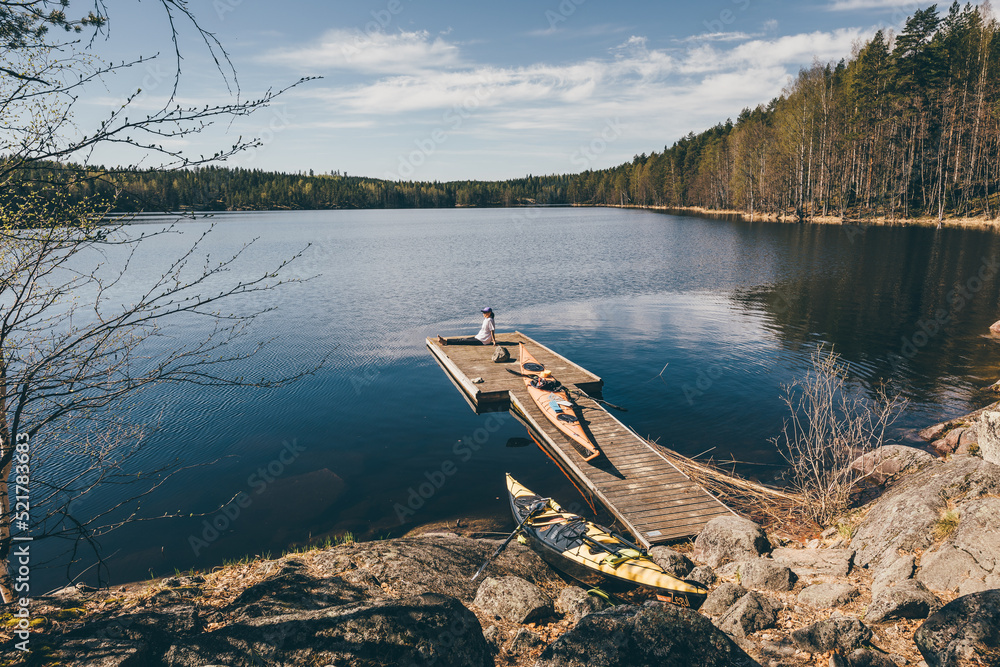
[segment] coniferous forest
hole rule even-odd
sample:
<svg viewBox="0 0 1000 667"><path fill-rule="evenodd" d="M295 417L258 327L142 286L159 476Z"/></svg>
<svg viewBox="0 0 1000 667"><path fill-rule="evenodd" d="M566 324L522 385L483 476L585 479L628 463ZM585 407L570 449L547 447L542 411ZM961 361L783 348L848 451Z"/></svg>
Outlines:
<svg viewBox="0 0 1000 667"><path fill-rule="evenodd" d="M82 196L113 192L118 186L128 194L118 200L118 209L154 211L508 206L530 204L628 204L644 206L696 207L808 218L818 216L907 218L925 216L997 217L1000 201L1000 29L989 8L955 4L943 12L933 6L913 13L898 36L879 31L847 60L804 68L779 97L698 134L692 133L661 151L636 156L629 164L572 175L531 176L506 181L396 182L339 174L291 174L214 167L170 172L146 171L105 172L72 187Z"/></svg>

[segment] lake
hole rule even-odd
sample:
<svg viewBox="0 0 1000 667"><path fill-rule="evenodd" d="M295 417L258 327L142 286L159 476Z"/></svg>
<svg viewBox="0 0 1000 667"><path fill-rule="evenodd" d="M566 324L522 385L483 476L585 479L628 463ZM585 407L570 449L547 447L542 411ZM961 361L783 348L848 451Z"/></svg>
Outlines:
<svg viewBox="0 0 1000 667"><path fill-rule="evenodd" d="M493 306L499 331L520 330L605 379L604 398L629 409L617 416L640 433L685 454L740 460L740 471L770 482L782 468L770 439L779 434L786 411L781 401L782 384L804 374L815 346L828 343L850 363L856 391L866 392L884 380L911 402L894 436L985 404L992 396L980 388L996 380L1000 345L983 335L1000 314L1000 236L983 231L733 222L644 211L594 208L551 208L236 213L217 215L205 247L218 258L257 238L229 280L253 277L310 244L284 275L310 280L282 288L242 307L277 306L259 318L254 338L274 340L243 372L270 377L308 367L326 355L326 366L293 385L275 390L165 386L145 393L134 403L134 418L159 424L136 463L151 469L177 458L184 467L143 501L143 515L208 514L137 523L100 538L114 582L133 580L193 567L207 568L246 554L279 553L289 545L350 532L360 540L399 535L424 522L507 515L503 473L509 471L531 488L569 504L576 498L572 485L537 447L508 447L509 439L527 437L524 428L508 414L476 416L425 349L425 336L476 333L484 306ZM135 263L141 275L187 247L210 223L196 220L146 242ZM402 514L398 508L448 460L457 468L415 512ZM76 504L73 511L88 516L126 496L127 489L109 487ZM37 574L37 593L59 583L59 573ZM177 341L194 340L200 329L184 325L173 330ZM482 441L475 452L458 442Z"/></svg>

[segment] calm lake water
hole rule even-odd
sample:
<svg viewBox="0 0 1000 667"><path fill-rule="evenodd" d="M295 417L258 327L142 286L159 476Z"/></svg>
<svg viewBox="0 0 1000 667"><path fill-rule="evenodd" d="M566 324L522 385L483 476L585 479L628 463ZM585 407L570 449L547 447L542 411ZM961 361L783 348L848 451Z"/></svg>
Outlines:
<svg viewBox="0 0 1000 667"><path fill-rule="evenodd" d="M258 237L232 279L249 278L311 244L286 275L311 280L270 293L253 305L278 307L258 320L255 338L275 340L245 371L269 377L307 367L329 354L325 368L288 388L269 390L164 387L141 396L134 415L160 424L137 463L148 468L179 458L187 466L143 502L143 515L208 512L243 492L224 520L218 515L137 523L101 538L114 581L127 581L269 551L277 555L290 544L349 531L361 539L397 535L426 522L507 515L502 475L507 470L529 486L569 504L578 498L571 485L537 447L507 447L508 439L526 437L524 428L507 414L476 416L424 348L425 336L475 333L483 305L495 308L499 331L521 330L605 379L605 398L630 410L617 416L635 430L690 456L702 453L749 462L740 469L768 481L780 469L771 439L782 425L781 385L804 373L816 344L829 343L850 362L859 392L887 380L911 401L896 435L984 404L991 398L978 388L997 380L1000 345L982 335L1000 315L1000 235L974 231L731 222L606 208L249 213L218 215L206 246L217 259ZM209 224L201 221L179 224L180 233L148 241L136 264L146 271L187 247ZM456 470L418 510L402 515L398 509L449 461ZM78 503L75 511L86 516L124 496L114 487ZM198 328L185 325L174 330L179 341L196 338ZM206 531L206 520L225 527L217 533Z"/></svg>

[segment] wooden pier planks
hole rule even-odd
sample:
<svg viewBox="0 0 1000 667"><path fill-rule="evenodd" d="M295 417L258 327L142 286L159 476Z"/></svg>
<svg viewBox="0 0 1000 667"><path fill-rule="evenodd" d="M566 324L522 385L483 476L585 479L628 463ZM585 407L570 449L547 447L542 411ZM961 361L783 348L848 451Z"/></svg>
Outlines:
<svg viewBox="0 0 1000 667"><path fill-rule="evenodd" d="M507 372L518 368L516 363L492 363L493 346L439 346L434 339L427 339L427 348L477 412L510 409L529 428L556 459L562 469L606 507L644 547L680 540L697 534L710 519L733 513L730 509L674 467L655 447L636 435L594 400L584 397L575 399L603 456L589 463L583 461L570 442L542 413L530 398L521 378ZM512 360L516 360L519 343L524 343L532 354L565 385L591 393L599 392L603 383L600 378L519 332L497 335L498 342L511 352Z"/></svg>

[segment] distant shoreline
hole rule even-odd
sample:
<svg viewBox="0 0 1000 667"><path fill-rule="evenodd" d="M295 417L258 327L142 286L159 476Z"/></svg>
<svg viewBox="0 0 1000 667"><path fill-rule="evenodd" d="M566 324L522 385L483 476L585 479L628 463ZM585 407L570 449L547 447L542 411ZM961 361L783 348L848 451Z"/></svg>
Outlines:
<svg viewBox="0 0 1000 667"><path fill-rule="evenodd" d="M756 212L752 214L748 211L732 209L713 209L697 206L672 206L590 203L552 204L528 204L509 206L470 206L462 205L433 207L361 208L352 207L334 208L268 208L184 210L172 212L135 212L121 211L108 214L114 217L121 216L154 217L191 215L198 216L241 213L260 213L298 211L351 211L374 210L388 211L476 209L493 210L535 208L609 208L659 211L677 214L747 222L766 222L799 223L797 216L770 212ZM936 217L890 218L883 216L868 218L842 218L838 216L810 216L803 219L803 223L834 225L849 227L879 226L898 227L937 227L939 223ZM946 218L940 222L940 226L967 229L1000 230L1000 216L993 218L976 216L959 218L954 217Z"/></svg>
<svg viewBox="0 0 1000 667"><path fill-rule="evenodd" d="M759 221L793 223L800 222L796 216L770 212L766 213L759 212L753 213L741 210L719 210L696 206L681 207L675 206L657 206L606 204L593 205L585 204L576 204L576 206L596 206L614 208L653 210L690 215L755 222ZM884 216L854 219L828 215L826 216L813 216L804 218L803 223L840 225L849 226L907 226L936 227L940 224L937 218L932 216L913 218L888 218ZM990 218L982 216L963 218L946 218L940 222L941 227L952 227L968 229L986 229L993 230L1000 229L1000 217Z"/></svg>

